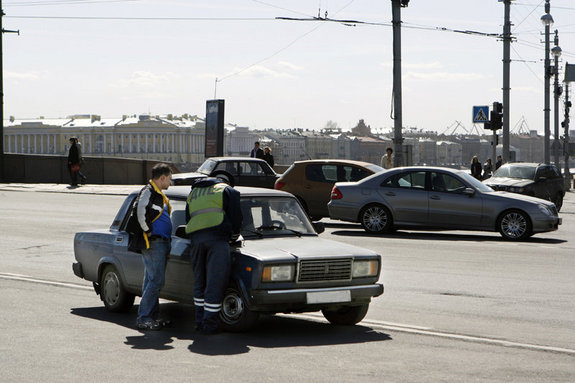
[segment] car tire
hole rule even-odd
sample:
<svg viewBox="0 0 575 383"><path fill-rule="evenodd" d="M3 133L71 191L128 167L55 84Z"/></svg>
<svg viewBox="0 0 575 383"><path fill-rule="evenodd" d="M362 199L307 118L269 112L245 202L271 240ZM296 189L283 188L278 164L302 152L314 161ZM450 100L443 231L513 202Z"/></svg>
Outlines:
<svg viewBox="0 0 575 383"><path fill-rule="evenodd" d="M345 306L340 308L336 310L322 310L322 313L327 320L332 324L337 325L354 325L362 321L368 312L369 304L364 304L359 306Z"/></svg>
<svg viewBox="0 0 575 383"><path fill-rule="evenodd" d="M117 269L112 265L107 265L102 273L100 281L100 296L107 310L111 312L126 312L130 310L134 303L135 295L127 292L123 284Z"/></svg>
<svg viewBox="0 0 575 383"><path fill-rule="evenodd" d="M234 177L229 173L225 171L216 171L210 174L211 178L212 177L218 178L222 180L232 187L236 185L235 184Z"/></svg>
<svg viewBox="0 0 575 383"><path fill-rule="evenodd" d="M557 193L555 197L551 202L553 202L554 203L556 207L558 212L559 212L562 206L563 202L563 196L561 193Z"/></svg>
<svg viewBox="0 0 575 383"><path fill-rule="evenodd" d="M393 223L392 215L386 207L378 204L371 204L362 209L359 215L359 221L366 232L377 234L387 233L391 231Z"/></svg>
<svg viewBox="0 0 575 383"><path fill-rule="evenodd" d="M259 314L250 310L247 306L244 298L239 288L237 288L234 284L226 289L222 303L222 309L220 313L221 328L226 331L233 332L240 332L247 331L255 325L259 317Z"/></svg>
<svg viewBox="0 0 575 383"><path fill-rule="evenodd" d="M501 214L497 222L497 228L504 239L518 241L524 240L532 235L532 225L529 216L525 213L519 210L508 210Z"/></svg>

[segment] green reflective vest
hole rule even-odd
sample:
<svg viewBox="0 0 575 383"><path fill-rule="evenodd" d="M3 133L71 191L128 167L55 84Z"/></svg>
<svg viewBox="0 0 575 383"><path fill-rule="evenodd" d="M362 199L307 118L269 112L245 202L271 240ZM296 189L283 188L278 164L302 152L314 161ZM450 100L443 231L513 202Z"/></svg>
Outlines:
<svg viewBox="0 0 575 383"><path fill-rule="evenodd" d="M186 233L192 233L204 229L217 226L222 223L224 218L223 201L223 194L225 189L228 185L224 183L219 183L207 187L199 188L193 188L187 200L190 218L186 226Z"/></svg>

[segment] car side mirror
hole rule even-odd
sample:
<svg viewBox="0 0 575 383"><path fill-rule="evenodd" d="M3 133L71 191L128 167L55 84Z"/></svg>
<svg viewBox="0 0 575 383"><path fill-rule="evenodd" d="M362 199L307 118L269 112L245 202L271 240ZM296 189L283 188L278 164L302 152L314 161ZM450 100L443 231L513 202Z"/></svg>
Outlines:
<svg viewBox="0 0 575 383"><path fill-rule="evenodd" d="M230 247L242 247L244 239L242 235L240 233L240 235L229 243Z"/></svg>
<svg viewBox="0 0 575 383"><path fill-rule="evenodd" d="M322 222L312 222L313 227L317 234L320 234L324 232L325 230L325 224Z"/></svg>
<svg viewBox="0 0 575 383"><path fill-rule="evenodd" d="M175 233L176 237L182 238L184 239L188 239L189 237L185 230L186 229L186 225L179 225L177 228Z"/></svg>
<svg viewBox="0 0 575 383"><path fill-rule="evenodd" d="M475 194L475 190L472 188L468 188L470 187L463 189L463 194L468 195L470 197L471 197Z"/></svg>

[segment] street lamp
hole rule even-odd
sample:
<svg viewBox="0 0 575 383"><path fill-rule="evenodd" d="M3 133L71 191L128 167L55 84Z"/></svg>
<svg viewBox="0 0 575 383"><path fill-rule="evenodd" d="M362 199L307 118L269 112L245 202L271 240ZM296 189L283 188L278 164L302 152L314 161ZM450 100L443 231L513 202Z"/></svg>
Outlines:
<svg viewBox="0 0 575 383"><path fill-rule="evenodd" d="M546 0L545 9L545 14L541 17L541 21L545 27L545 60L544 64L545 70L545 84L544 86L545 90L544 123L544 162L549 165L550 161L550 155L549 151L550 145L550 81L551 74L550 61L550 28L554 21L550 13L550 0Z"/></svg>
<svg viewBox="0 0 575 383"><path fill-rule="evenodd" d="M555 37L554 42L555 46L552 48L551 53L554 58L554 65L553 69L554 79L554 140L553 145L555 166L560 170L560 161L559 148L560 144L559 139L559 98L562 92L562 89L559 85L559 58L561 55L562 51L558 44L559 43L558 32L559 31L555 30Z"/></svg>

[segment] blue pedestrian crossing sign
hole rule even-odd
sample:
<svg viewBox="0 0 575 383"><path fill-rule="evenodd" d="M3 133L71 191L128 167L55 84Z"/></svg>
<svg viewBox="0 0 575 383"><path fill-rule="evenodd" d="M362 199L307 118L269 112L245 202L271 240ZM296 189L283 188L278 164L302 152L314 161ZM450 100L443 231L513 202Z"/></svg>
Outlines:
<svg viewBox="0 0 575 383"><path fill-rule="evenodd" d="M489 106L473 106L473 123L484 123L489 122Z"/></svg>

